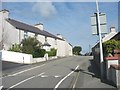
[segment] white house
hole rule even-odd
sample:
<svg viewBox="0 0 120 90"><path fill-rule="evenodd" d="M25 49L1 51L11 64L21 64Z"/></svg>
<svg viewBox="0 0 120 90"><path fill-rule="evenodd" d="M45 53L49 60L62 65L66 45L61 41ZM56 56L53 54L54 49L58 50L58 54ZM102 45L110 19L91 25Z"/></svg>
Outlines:
<svg viewBox="0 0 120 90"><path fill-rule="evenodd" d="M35 37L43 44L43 48L47 50L48 51L51 49L49 48L53 48L57 49L57 56L63 57L64 56L71 56L72 54L72 45L70 44L59 34L56 36L44 30L43 24L40 23L32 26L33 25L29 25L19 21L9 18L9 11L7 10L1 10L0 13L0 27L2 27L0 31L0 48L3 49L8 50L12 45L16 43L18 44L25 38L30 37L28 36Z"/></svg>

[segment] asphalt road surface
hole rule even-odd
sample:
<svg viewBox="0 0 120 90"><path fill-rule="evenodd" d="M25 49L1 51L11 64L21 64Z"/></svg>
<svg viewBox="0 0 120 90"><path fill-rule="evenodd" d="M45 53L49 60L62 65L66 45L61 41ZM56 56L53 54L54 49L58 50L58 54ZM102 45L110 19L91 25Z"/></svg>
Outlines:
<svg viewBox="0 0 120 90"><path fill-rule="evenodd" d="M11 90L13 88L51 88L55 90L59 88L75 88L75 87L79 88L85 86L82 84L84 84L83 80L84 78L87 83L87 79L89 80L91 79L87 78L85 79L84 75L82 74L83 72L86 73L81 69L87 69L90 63L89 60L93 59L91 58L93 57L79 56L74 56L72 57L62 58L58 60L55 60L41 64L34 65L34 67L31 67L23 69L14 73L9 74L9 75L2 78L2 83L4 88L7 88L7 90ZM90 77L95 75L92 73L88 73L86 72ZM81 71L82 71L82 73L78 72ZM79 77L80 75L80 79ZM112 87L111 85L110 87Z"/></svg>

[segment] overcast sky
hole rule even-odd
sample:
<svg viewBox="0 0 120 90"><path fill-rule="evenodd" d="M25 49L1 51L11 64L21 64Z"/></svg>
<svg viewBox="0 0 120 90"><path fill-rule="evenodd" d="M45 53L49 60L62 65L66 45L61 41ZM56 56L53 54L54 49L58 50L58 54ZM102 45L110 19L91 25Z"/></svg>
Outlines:
<svg viewBox="0 0 120 90"><path fill-rule="evenodd" d="M95 45L95 44L98 40L99 39L98 36L93 36L91 32L91 25L90 16L94 13L96 12L96 6L95 2L25 2L27 3L23 2L4 2L2 5L2 9L8 9L10 12L10 18L11 18L33 25L40 22L44 24L44 29L49 32L50 32L55 35L59 33L60 34L69 42L74 46L78 45L82 46L83 50L82 53L88 52L89 50L89 44L91 47ZM111 26L115 26L117 30L118 26L118 3L116 2L107 2L105 3L103 2L99 4L100 8L100 12L105 13L106 13L107 19L108 31Z"/></svg>

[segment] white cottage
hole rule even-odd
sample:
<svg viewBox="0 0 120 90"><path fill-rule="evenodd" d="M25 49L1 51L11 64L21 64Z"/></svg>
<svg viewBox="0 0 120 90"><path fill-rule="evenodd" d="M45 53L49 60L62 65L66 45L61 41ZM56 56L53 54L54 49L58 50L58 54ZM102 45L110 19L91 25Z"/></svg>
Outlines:
<svg viewBox="0 0 120 90"><path fill-rule="evenodd" d="M43 47L43 48L47 50L48 51L51 49L49 48L53 48L57 49L57 56L63 57L64 56L71 56L72 54L72 45L71 45L59 34L56 36L44 30L43 24L40 23L33 26L31 25L26 24L22 22L9 18L9 11L7 10L1 10L0 13L0 28L1 26L0 33L0 48L3 49L8 50L11 46L11 45L16 43L19 44L22 40L22 39L26 38L30 36L32 37L36 37L41 43L42 41Z"/></svg>

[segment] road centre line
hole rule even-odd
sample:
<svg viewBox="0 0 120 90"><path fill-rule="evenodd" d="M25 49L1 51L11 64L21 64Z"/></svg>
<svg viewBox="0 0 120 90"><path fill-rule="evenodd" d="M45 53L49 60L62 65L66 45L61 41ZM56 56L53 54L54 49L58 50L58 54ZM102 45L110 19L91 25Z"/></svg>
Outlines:
<svg viewBox="0 0 120 90"><path fill-rule="evenodd" d="M45 73L41 73L41 74L36 75L26 79L12 86L7 89L8 90L9 90L23 83L36 77L38 77L44 74Z"/></svg>
<svg viewBox="0 0 120 90"><path fill-rule="evenodd" d="M75 70L71 72L66 76L58 82L59 83L55 86L54 90L56 90L63 81L73 73L74 73L74 71L78 69L79 65L75 68Z"/></svg>
<svg viewBox="0 0 120 90"><path fill-rule="evenodd" d="M78 79L80 72L78 72L77 77L75 80L75 81L72 87L72 90L74 90Z"/></svg>
<svg viewBox="0 0 120 90"><path fill-rule="evenodd" d="M11 76L15 76L28 71L41 67L46 65L44 64L42 64L42 65L31 68L18 72L14 74L3 77L3 78Z"/></svg>

